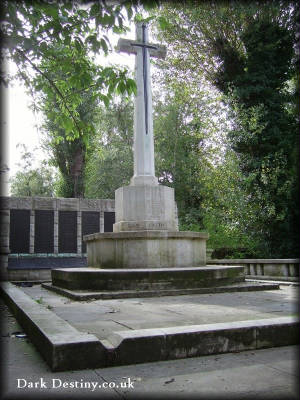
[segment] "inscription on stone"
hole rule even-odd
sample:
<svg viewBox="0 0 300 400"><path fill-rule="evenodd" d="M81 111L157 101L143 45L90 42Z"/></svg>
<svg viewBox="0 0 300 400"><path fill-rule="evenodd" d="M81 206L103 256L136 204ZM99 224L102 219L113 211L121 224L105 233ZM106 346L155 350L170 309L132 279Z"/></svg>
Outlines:
<svg viewBox="0 0 300 400"><path fill-rule="evenodd" d="M115 212L104 212L104 232L113 232L113 225L115 222Z"/></svg>
<svg viewBox="0 0 300 400"><path fill-rule="evenodd" d="M59 253L77 253L77 211L59 211L58 232L59 230L58 241L58 247Z"/></svg>
<svg viewBox="0 0 300 400"><path fill-rule="evenodd" d="M35 232L34 253L54 253L54 210L35 210Z"/></svg>
<svg viewBox="0 0 300 400"><path fill-rule="evenodd" d="M167 230L168 227L166 223L162 221L158 222L152 221L144 221L140 222L126 222L122 223L122 230Z"/></svg>
<svg viewBox="0 0 300 400"><path fill-rule="evenodd" d="M161 198L161 194L159 190L152 190L148 188L147 193L146 202L146 206L149 211L150 211L148 217L150 219L154 219L158 220L163 219L163 210L161 204L163 203L163 199Z"/></svg>
<svg viewBox="0 0 300 400"><path fill-rule="evenodd" d="M10 212L10 250L12 254L19 253L29 253L30 237L30 210L24 210L12 209Z"/></svg>
<svg viewBox="0 0 300 400"><path fill-rule="evenodd" d="M100 232L100 212L87 211L83 211L82 214L82 236L94 233ZM86 254L86 243L82 241L82 252Z"/></svg>

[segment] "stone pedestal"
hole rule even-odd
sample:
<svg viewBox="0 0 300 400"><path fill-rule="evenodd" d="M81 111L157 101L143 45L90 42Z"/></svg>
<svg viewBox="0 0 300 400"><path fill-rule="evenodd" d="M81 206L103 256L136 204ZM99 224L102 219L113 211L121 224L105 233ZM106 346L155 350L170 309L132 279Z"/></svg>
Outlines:
<svg viewBox="0 0 300 400"><path fill-rule="evenodd" d="M174 197L174 189L160 185L150 185L148 186L128 186L119 188L115 192L115 223L113 228L114 232L143 231L169 231L174 232L178 231L177 209Z"/></svg>
<svg viewBox="0 0 300 400"><path fill-rule="evenodd" d="M206 262L206 242L208 235L204 233L194 232L178 232L177 208L174 197L174 189L160 185L134 185L118 188L115 193L115 211L116 221L113 228L114 233L97 233L83 237L87 244L88 266L104 269L121 269L170 268L189 268L205 266Z"/></svg>
<svg viewBox="0 0 300 400"><path fill-rule="evenodd" d="M204 233L192 232L143 231L138 232L100 233L85 236L88 252L88 266L91 267L114 269L123 268L127 269L150 268L182 268L206 266L206 242L208 235Z"/></svg>

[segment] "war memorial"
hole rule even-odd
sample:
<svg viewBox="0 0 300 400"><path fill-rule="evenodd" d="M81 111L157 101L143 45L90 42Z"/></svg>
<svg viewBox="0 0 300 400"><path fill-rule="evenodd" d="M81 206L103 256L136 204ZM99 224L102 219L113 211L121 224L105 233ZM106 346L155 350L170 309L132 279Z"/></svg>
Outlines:
<svg viewBox="0 0 300 400"><path fill-rule="evenodd" d="M51 282L44 282L40 285L16 285L7 281L2 283L2 295L26 333L53 371L63 371L99 368L237 352L297 344L299 339L299 323L294 299L285 303L278 282L246 279L245 265L206 263L206 242L209 234L197 232L179 232L178 226L176 200L173 189L159 184L155 175L150 66L150 57L164 57L167 49L157 44L149 43L147 25L137 24L135 40L119 39L118 50L136 56L135 78L137 86L134 127L134 170L130 185L118 188L115 193L115 205L101 200L83 199L80 204L74 200L73 206L58 199L52 204L44 207L54 225L51 231L53 252L59 252L59 246L67 253L82 254L83 247L87 254L87 265L65 268L63 264L51 270ZM78 234L64 238L63 225L58 224L58 218L68 218L66 212L73 212L73 228ZM113 231L109 232L104 227L105 212L110 213L115 212L114 224L109 214L105 215ZM88 219L97 232L89 234L88 229L84 232ZM287 268L296 268L293 260L286 260ZM73 245L71 250L64 246L71 241ZM278 312L278 299L283 304ZM26 218L34 218L30 211Z"/></svg>

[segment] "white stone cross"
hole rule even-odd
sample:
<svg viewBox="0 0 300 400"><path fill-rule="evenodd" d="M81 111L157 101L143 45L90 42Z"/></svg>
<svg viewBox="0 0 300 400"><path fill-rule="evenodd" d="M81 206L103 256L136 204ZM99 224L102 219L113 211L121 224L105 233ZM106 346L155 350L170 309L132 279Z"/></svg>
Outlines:
<svg viewBox="0 0 300 400"><path fill-rule="evenodd" d="M136 26L136 40L119 39L117 47L118 51L136 55L135 68L135 76L137 88L137 94L135 100L134 125L134 174L131 180L131 185L154 185L158 183L155 176L154 155L153 129L151 84L150 69L150 56L160 58L164 58L166 54L166 47L148 43L148 30L146 24L139 22Z"/></svg>

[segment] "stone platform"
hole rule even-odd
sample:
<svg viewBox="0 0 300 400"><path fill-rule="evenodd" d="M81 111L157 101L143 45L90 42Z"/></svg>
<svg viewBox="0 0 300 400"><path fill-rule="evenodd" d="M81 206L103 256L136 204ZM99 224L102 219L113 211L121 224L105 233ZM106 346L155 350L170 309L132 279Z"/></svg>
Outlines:
<svg viewBox="0 0 300 400"><path fill-rule="evenodd" d="M106 269L90 268L58 269L52 270L52 284L44 283L42 287L56 292L72 299L81 301L95 299L129 298L140 297L171 296L189 294L212 293L261 290L271 290L278 289L278 284L263 284L255 282L245 282L244 267L236 266L205 266L207 267L183 268L124 269Z"/></svg>
<svg viewBox="0 0 300 400"><path fill-rule="evenodd" d="M296 344L299 342L299 328L297 303L299 294L299 289L285 286L279 290L254 292L215 294L206 294L187 296L110 300L78 303L43 288L39 285L19 288L9 283L2 283L2 293L5 300L15 315L32 342L38 349L53 371L59 371L142 363L233 352Z"/></svg>
<svg viewBox="0 0 300 400"><path fill-rule="evenodd" d="M235 266L230 267L212 266L207 267L183 268L122 269L73 268L63 269L56 269L52 270L52 281L53 285L69 289L98 290L123 290L132 289L136 290L156 288L175 288L180 289L184 288L207 287L217 286L244 281L244 271L243 267Z"/></svg>
<svg viewBox="0 0 300 400"><path fill-rule="evenodd" d="M141 290L115 290L111 291L107 290L101 291L90 290L68 289L62 288L49 283L42 283L42 287L76 301L104 300L117 299L144 298L154 297L171 296L191 295L200 294L225 293L258 291L273 290L279 289L279 283L259 282L242 282L223 286L217 286L200 288L178 289L166 289L156 288Z"/></svg>

